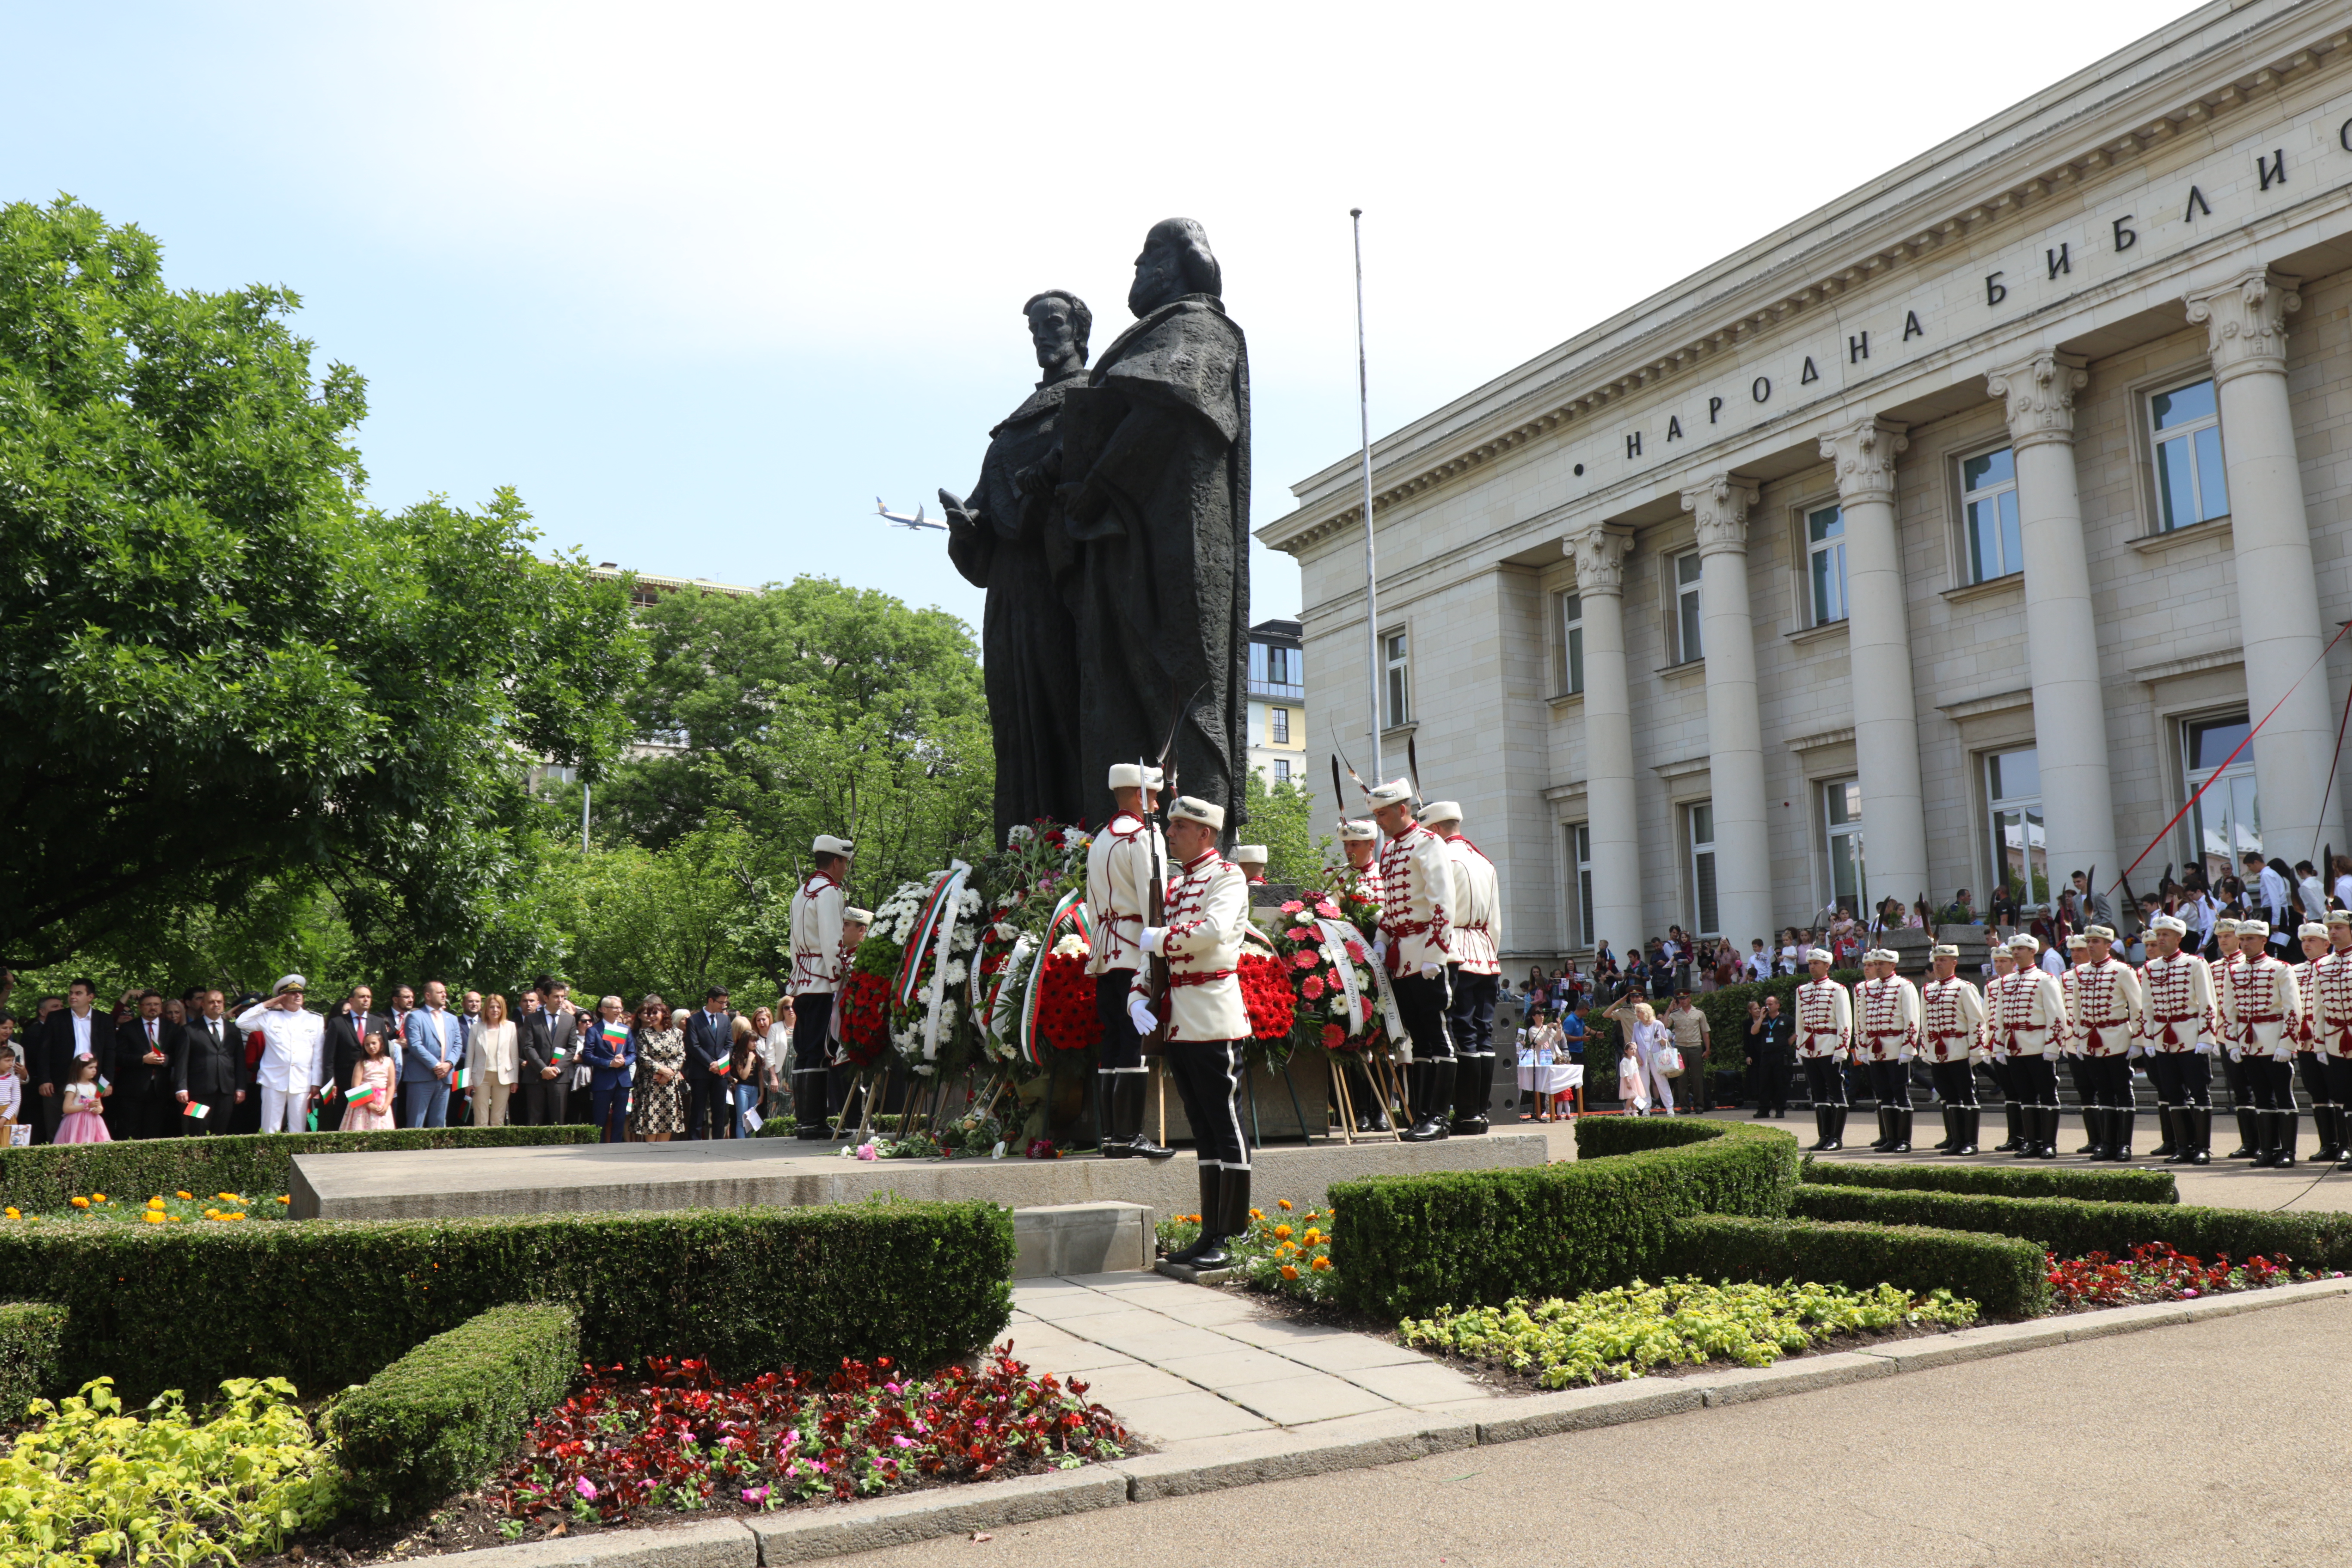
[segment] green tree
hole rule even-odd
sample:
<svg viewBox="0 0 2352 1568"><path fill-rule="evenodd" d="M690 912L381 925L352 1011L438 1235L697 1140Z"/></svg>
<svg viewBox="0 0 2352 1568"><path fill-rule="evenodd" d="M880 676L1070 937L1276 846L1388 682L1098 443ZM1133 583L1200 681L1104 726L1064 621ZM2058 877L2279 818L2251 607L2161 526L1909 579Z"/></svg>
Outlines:
<svg viewBox="0 0 2352 1568"><path fill-rule="evenodd" d="M1247 772L1244 792L1249 819L1243 831L1250 842L1263 844L1268 851L1267 880L1293 884L1313 883L1325 862L1311 833L1312 802L1309 791L1293 781L1270 781L1255 767Z"/></svg>
<svg viewBox="0 0 2352 1568"><path fill-rule="evenodd" d="M166 920L183 909L232 910L266 886L297 900L328 889L358 941L357 963L463 973L527 964L553 935L520 879L536 861L523 772L540 753L596 770L628 735L619 699L644 664L623 584L593 581L582 563L541 561L526 510L507 490L473 510L434 499L393 513L368 505L352 428L366 413L362 378L340 363L313 377L310 343L289 330L299 296L277 287L214 293L168 289L155 240L66 198L0 207L0 710L17 763L0 774L0 952L37 967L107 942L121 949L167 942Z"/></svg>

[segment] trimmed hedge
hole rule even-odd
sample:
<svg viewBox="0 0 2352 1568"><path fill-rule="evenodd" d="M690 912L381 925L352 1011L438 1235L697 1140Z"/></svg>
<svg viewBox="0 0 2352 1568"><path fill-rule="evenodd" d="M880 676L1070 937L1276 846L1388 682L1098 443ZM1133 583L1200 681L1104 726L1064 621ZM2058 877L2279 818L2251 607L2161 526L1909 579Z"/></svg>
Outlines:
<svg viewBox="0 0 2352 1568"><path fill-rule="evenodd" d="M1801 1181L1811 1184L1959 1193L2011 1197L2057 1197L2099 1202L2174 1205L2179 1203L2176 1179L2171 1172L2132 1170L2099 1171L2058 1167L1899 1164L1820 1162L1809 1158L1801 1173Z"/></svg>
<svg viewBox="0 0 2352 1568"><path fill-rule="evenodd" d="M331 1407L326 1423L351 1479L350 1496L379 1519L402 1509L425 1507L478 1483L519 1450L532 1422L562 1401L580 1362L580 1321L571 1307L515 1303L491 1309L418 1345Z"/></svg>
<svg viewBox="0 0 2352 1568"><path fill-rule="evenodd" d="M208 1390L225 1377L284 1375L308 1395L364 1381L407 1347L496 1306L527 1300L563 1303L579 1313L584 1353L608 1364L667 1353L709 1358L722 1376L888 1355L927 1372L985 1346L1009 1321L1014 1245L1011 1212L992 1203L873 1202L833 1206L520 1215L467 1219L226 1225L0 1226L0 1277L15 1290L69 1310L62 1353L65 1386L111 1374L126 1400L142 1401L164 1389Z"/></svg>
<svg viewBox="0 0 2352 1568"><path fill-rule="evenodd" d="M362 1132L227 1135L155 1139L84 1145L46 1145L0 1150L0 1202L34 1213L64 1207L72 1196L100 1192L136 1201L181 1190L202 1193L229 1191L250 1196L288 1191L294 1157L300 1154L583 1143L596 1142L599 1130L583 1124L547 1127L404 1129Z"/></svg>
<svg viewBox="0 0 2352 1568"><path fill-rule="evenodd" d="M1638 1152L1537 1167L1375 1178L1331 1184L1328 1193L1335 1221L1332 1258L1340 1278L1340 1299L1352 1307L1388 1317L1427 1316L1443 1308L1502 1304L1514 1297L1569 1296L1657 1273L1675 1218L1702 1212L1784 1215L1796 1185L1798 1142L1786 1131L1742 1123L1659 1119L1621 1122L1579 1121L1580 1151L1591 1140ZM1591 1132L1611 1125L1626 1131Z"/></svg>
<svg viewBox="0 0 2352 1568"><path fill-rule="evenodd" d="M2035 1317L2047 1310L2050 1297L2043 1250L2038 1243L2011 1237L1918 1226L1700 1215L1673 1221L1667 1267L1675 1273L1717 1281L1778 1283L1790 1279L1844 1285L1864 1291L1884 1282L1920 1295L1943 1288L1975 1302L1988 1317Z"/></svg>
<svg viewBox="0 0 2352 1568"><path fill-rule="evenodd" d="M2312 1268L2339 1267L2352 1259L2352 1214L2271 1212L2188 1205L2084 1202L2066 1198L2021 1198L1805 1184L1795 1194L1791 1213L1810 1219L1921 1226L2032 1238L2062 1259L2097 1251L2121 1257L2141 1243L2160 1242L2209 1262L2223 1253L2237 1260L2255 1254Z"/></svg>
<svg viewBox="0 0 2352 1568"><path fill-rule="evenodd" d="M68 1321L66 1308L47 1302L0 1302L0 1423L13 1423L22 1418L30 1401L52 1394L66 1386L58 1375L60 1344Z"/></svg>

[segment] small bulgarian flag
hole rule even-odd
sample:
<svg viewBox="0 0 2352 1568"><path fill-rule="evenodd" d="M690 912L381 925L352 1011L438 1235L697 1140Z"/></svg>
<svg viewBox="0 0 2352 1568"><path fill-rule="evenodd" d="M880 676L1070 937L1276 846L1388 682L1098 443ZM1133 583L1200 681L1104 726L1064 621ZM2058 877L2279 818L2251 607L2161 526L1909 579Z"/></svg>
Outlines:
<svg viewBox="0 0 2352 1568"><path fill-rule="evenodd" d="M468 1069L461 1066L457 1068L451 1076L453 1089L462 1090L467 1087Z"/></svg>
<svg viewBox="0 0 2352 1568"><path fill-rule="evenodd" d="M372 1086L367 1089L352 1092L347 1096L347 1104L351 1106L358 1106L373 1103L379 1097L379 1089L375 1087Z"/></svg>
<svg viewBox="0 0 2352 1568"><path fill-rule="evenodd" d="M184 1108L184 1115L189 1119L200 1121L208 1116L210 1108L204 1104L191 1100Z"/></svg>
<svg viewBox="0 0 2352 1568"><path fill-rule="evenodd" d="M603 1021L600 1026L601 1037L609 1047L617 1047L626 1042L629 1029L625 1024L614 1021Z"/></svg>

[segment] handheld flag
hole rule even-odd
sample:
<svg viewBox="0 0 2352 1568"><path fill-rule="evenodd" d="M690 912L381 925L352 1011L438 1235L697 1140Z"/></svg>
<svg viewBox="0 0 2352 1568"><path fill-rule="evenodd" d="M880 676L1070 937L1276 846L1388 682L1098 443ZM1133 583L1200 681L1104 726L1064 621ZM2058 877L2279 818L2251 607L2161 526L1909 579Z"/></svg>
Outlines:
<svg viewBox="0 0 2352 1568"><path fill-rule="evenodd" d="M375 1103L379 1097L379 1089L375 1087L372 1086L364 1089L352 1092L347 1097L347 1104L353 1107Z"/></svg>
<svg viewBox="0 0 2352 1568"><path fill-rule="evenodd" d="M191 1100L184 1108L183 1115L194 1121L201 1121L209 1115L209 1108L202 1103Z"/></svg>

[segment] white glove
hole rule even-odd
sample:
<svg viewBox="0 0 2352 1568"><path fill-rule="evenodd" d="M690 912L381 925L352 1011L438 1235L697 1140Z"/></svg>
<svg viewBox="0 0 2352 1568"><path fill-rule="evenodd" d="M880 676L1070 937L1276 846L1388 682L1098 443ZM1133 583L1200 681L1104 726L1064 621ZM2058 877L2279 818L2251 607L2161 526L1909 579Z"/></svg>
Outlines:
<svg viewBox="0 0 2352 1568"><path fill-rule="evenodd" d="M1140 946L1145 952L1156 954L1160 952L1166 934L1166 928L1154 928L1147 926L1141 929Z"/></svg>
<svg viewBox="0 0 2352 1568"><path fill-rule="evenodd" d="M1371 951L1375 963L1384 966L1388 950L1388 940L1383 934L1376 937L1372 944Z"/></svg>
<svg viewBox="0 0 2352 1568"><path fill-rule="evenodd" d="M1436 980L1444 972L1444 965L1434 963L1424 963L1420 967L1420 973L1424 980Z"/></svg>
<svg viewBox="0 0 2352 1568"><path fill-rule="evenodd" d="M1129 1015L1139 1036L1149 1036L1158 1027L1158 1021L1145 999L1134 996L1129 1003Z"/></svg>

